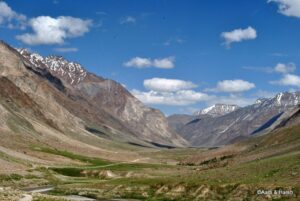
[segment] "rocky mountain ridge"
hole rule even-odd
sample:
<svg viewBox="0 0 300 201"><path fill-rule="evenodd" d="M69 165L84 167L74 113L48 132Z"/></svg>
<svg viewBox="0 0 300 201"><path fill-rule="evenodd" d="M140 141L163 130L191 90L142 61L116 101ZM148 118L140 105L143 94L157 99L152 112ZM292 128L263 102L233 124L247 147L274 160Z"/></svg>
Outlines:
<svg viewBox="0 0 300 201"><path fill-rule="evenodd" d="M70 62L68 61L64 58L60 56L50 56L44 57L40 55L37 53L32 53L26 49L15 49L33 65L40 68L46 68L54 74L54 75L64 79L65 80L67 80L69 84L73 85L78 84L83 80L84 80L87 75L87 72L79 63L75 62Z"/></svg>
<svg viewBox="0 0 300 201"><path fill-rule="evenodd" d="M220 104L216 104L201 110L194 113L195 116L204 115L209 115L215 117L217 116L221 116L229 113L234 111L240 107L236 105Z"/></svg>
<svg viewBox="0 0 300 201"><path fill-rule="evenodd" d="M46 119L53 121L57 128L63 131L70 131L80 133L85 132L112 140L134 143L147 144L147 146L161 145L176 146L183 146L188 143L169 128L165 117L160 111L147 107L133 96L120 84L112 80L105 79L89 72L79 63L68 61L62 57L56 56L43 57L36 53L31 53L24 49L14 49L4 42L0 42L0 47L1 53L0 62L1 66L0 71L0 76L6 78L30 97L40 108Z"/></svg>
<svg viewBox="0 0 300 201"><path fill-rule="evenodd" d="M285 118L290 115L291 111L300 104L300 92L282 92L271 98L265 98L259 99L252 105L240 108L221 116L201 115L195 116L183 125L178 123L173 119L169 120L170 126L179 133L187 140L195 146L218 146L228 144L245 139L249 138L255 135L264 134L270 131ZM177 124L177 128L173 126Z"/></svg>

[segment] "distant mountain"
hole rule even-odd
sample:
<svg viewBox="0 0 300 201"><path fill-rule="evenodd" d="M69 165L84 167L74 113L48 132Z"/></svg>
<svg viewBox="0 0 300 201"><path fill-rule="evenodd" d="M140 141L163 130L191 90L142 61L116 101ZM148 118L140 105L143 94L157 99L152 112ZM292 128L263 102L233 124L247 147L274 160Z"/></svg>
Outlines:
<svg viewBox="0 0 300 201"><path fill-rule="evenodd" d="M248 162L259 159L268 159L284 155L293 155L289 153L298 152L300 145L300 106L295 106L287 111L278 119L274 123L268 131L268 135L259 135L245 141L232 144L215 149L202 152L189 157L183 159L182 164L192 164L199 165L207 164L208 161L215 164L208 164L211 166L217 167L218 165L223 166L221 165L228 162L232 165L237 163L238 164ZM220 160L214 160L217 158L223 158Z"/></svg>
<svg viewBox="0 0 300 201"><path fill-rule="evenodd" d="M185 140L170 129L164 116L160 111L152 108L148 108L132 95L120 84L112 80L105 79L88 72L83 66L75 62L71 62L60 56L53 56L43 57L36 53L31 53L25 49L15 49L3 42L0 42L0 78L8 87L12 89L12 94L16 91L21 94L18 98L27 97L27 102L37 107L30 109L17 106L11 109L9 104L3 103L4 110L7 113L15 114L14 108L18 108L18 112L28 119L34 119L42 124L45 123L49 126L65 134L76 133L72 137L76 136L84 142L90 134L114 141L151 146L159 145L178 146L184 146L188 144ZM0 113L0 119L4 118L4 113ZM98 140L88 142L93 144ZM8 96L11 94L7 93L4 95ZM29 111L34 109L34 113ZM20 100L13 100L12 102Z"/></svg>
<svg viewBox="0 0 300 201"><path fill-rule="evenodd" d="M209 107L194 113L195 116L204 115L209 115L215 117L224 115L234 111L238 109L240 107L236 105L219 104L215 104L215 105Z"/></svg>
<svg viewBox="0 0 300 201"><path fill-rule="evenodd" d="M202 118L216 117L224 115L234 111L240 107L236 105L218 104L214 105L206 108L199 111L193 113L193 115L181 114L177 114L171 115L167 117L169 125L174 131L179 132L182 127L186 124L189 123L189 124L199 120L200 116Z"/></svg>
<svg viewBox="0 0 300 201"><path fill-rule="evenodd" d="M179 132L182 127L186 124L190 122L194 119L195 119L195 116L191 115L181 114L174 114L176 115L172 115L168 117L167 118L169 126L174 130L174 131Z"/></svg>
<svg viewBox="0 0 300 201"><path fill-rule="evenodd" d="M277 94L274 98L264 99L258 99L254 104L242 108L238 108L231 112L221 116L203 115L199 115L195 118L181 127L182 128L177 128L177 132L195 146L217 146L227 144L251 137L252 136L266 133L273 129L283 118L289 114L292 109L300 103L300 92L290 93L286 92Z"/></svg>

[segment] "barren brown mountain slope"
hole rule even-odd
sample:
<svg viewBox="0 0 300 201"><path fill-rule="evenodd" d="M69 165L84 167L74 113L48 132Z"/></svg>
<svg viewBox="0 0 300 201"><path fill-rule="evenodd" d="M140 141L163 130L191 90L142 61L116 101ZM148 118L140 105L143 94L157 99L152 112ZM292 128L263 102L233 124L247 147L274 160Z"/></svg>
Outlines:
<svg viewBox="0 0 300 201"><path fill-rule="evenodd" d="M120 85L113 81L103 79L88 73L89 80L85 80L83 88L92 83L96 85L97 97L93 97L85 90L71 84L56 75L47 68L36 65L24 57L16 50L3 42L0 42L0 49L0 149L1 160L5 160L0 169L12 171L20 168L29 169L32 165L63 164L78 163L77 159L73 161L64 157L40 152L39 149L50 148L69 151L73 153L83 153L87 156L97 157L114 161L131 161L141 157L135 152L139 147L131 145L136 144L152 147L156 144L172 146L182 146L187 143L176 134L169 131L165 118L159 111L148 108L136 99Z"/></svg>
<svg viewBox="0 0 300 201"><path fill-rule="evenodd" d="M70 112L83 119L93 113L93 117L87 121L97 124L101 120L109 126L128 134L125 137L132 136L144 141L175 146L187 145L187 142L169 128L167 121L163 114L159 111L152 108L148 108L133 96L120 84L112 80L102 78L86 71L84 67L77 63L67 61L61 57L53 56L47 57L43 57L37 54L33 54L23 49L19 51L22 56L22 60L26 63L27 67L33 71L44 74L54 85L59 90L68 95L71 100L84 106L86 106L84 111L78 111L78 107L74 106L68 107L69 103L64 105ZM125 135L120 135L117 137L122 139ZM64 103L65 101L59 100L59 103ZM88 114L82 114L87 110ZM48 72L51 76L48 76Z"/></svg>

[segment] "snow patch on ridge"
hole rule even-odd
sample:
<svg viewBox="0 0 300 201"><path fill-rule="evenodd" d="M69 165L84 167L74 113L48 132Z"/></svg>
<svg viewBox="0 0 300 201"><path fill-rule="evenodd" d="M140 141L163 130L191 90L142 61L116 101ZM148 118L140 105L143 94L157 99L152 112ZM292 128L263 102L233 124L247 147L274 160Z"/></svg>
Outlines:
<svg viewBox="0 0 300 201"><path fill-rule="evenodd" d="M67 82L72 85L79 84L87 76L87 72L85 70L79 63L66 61L66 59L60 56L50 56L44 57L36 53L32 53L30 52L26 49L16 49L18 52L32 64L35 66L42 68L46 68L55 75L60 76L68 79L64 79L69 81Z"/></svg>
<svg viewBox="0 0 300 201"><path fill-rule="evenodd" d="M219 104L216 104L214 105L199 111L193 114L197 116L200 115L206 115L217 116L221 116L229 113L234 111L240 107L236 105Z"/></svg>

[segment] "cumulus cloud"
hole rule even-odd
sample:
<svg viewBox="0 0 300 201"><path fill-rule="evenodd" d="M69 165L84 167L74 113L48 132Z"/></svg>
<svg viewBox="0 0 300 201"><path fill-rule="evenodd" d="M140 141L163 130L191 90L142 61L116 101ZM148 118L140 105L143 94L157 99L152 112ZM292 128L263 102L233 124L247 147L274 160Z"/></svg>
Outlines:
<svg viewBox="0 0 300 201"><path fill-rule="evenodd" d="M130 92L145 104L166 105L188 105L196 103L200 101L204 101L209 100L210 96L204 93L193 90L192 89L198 86L189 81L181 80L177 79L155 78L144 80L144 87L149 91L142 91L134 89Z"/></svg>
<svg viewBox="0 0 300 201"><path fill-rule="evenodd" d="M271 84L276 84L286 86L291 86L300 87L300 76L292 74L286 74L284 75L283 75L282 79L281 79L277 81L271 81Z"/></svg>
<svg viewBox="0 0 300 201"><path fill-rule="evenodd" d="M230 47L231 43L240 42L246 40L252 40L256 38L257 37L257 33L255 29L250 26L248 28L244 29L236 29L229 32L223 32L221 33L221 37L225 40L224 43L227 47Z"/></svg>
<svg viewBox="0 0 300 201"><path fill-rule="evenodd" d="M16 16L17 15L15 11L14 11L4 2L0 2L0 22L3 22L5 19L10 20Z"/></svg>
<svg viewBox="0 0 300 201"><path fill-rule="evenodd" d="M17 36L17 39L22 41L24 43L30 45L44 45L59 44L63 44L67 38L73 38L82 36L89 31L92 24L92 20L83 20L83 19L66 16L61 16L57 18L53 18L49 16L40 16L35 18L30 19L29 24L33 31L33 33L27 33Z"/></svg>
<svg viewBox="0 0 300 201"><path fill-rule="evenodd" d="M278 12L286 16L296 17L300 18L300 1L298 0L268 0L269 4L270 2L274 2L278 4Z"/></svg>
<svg viewBox="0 0 300 201"><path fill-rule="evenodd" d="M135 57L131 59L123 64L124 66L128 67L141 68L145 68L152 67L166 69L171 69L175 67L174 61L175 63L175 57L171 57L154 59L138 57Z"/></svg>
<svg viewBox="0 0 300 201"><path fill-rule="evenodd" d="M182 90L174 92L159 92L151 90L149 91L142 91L134 89L131 92L133 95L145 104L160 105L181 106L185 106L192 105L197 103L202 102L208 105L211 105L219 103L228 104L235 104L240 106L244 106L252 104L255 102L256 98L248 98L240 95L234 94L230 94L227 96L221 96L211 95L193 90Z"/></svg>
<svg viewBox="0 0 300 201"><path fill-rule="evenodd" d="M127 17L123 17L120 21L120 24L135 24L137 20L136 19L135 17L131 16L125 16Z"/></svg>
<svg viewBox="0 0 300 201"><path fill-rule="evenodd" d="M206 91L221 92L233 93L237 93L247 91L253 88L255 88L255 84L250 82L239 79L235 79L237 80L226 80L220 81L217 83L217 87L212 89L206 89Z"/></svg>
<svg viewBox="0 0 300 201"><path fill-rule="evenodd" d="M54 48L54 51L63 53L72 52L77 52L78 50L78 48L71 47L69 48L62 47L60 48Z"/></svg>
<svg viewBox="0 0 300 201"><path fill-rule="evenodd" d="M295 71L296 69L296 65L293 63L284 64L282 63L278 63L274 68L275 72L286 74L287 73L291 73Z"/></svg>
<svg viewBox="0 0 300 201"><path fill-rule="evenodd" d="M152 60L148 58L136 57L134 58L133 58L130 60L124 63L124 66L129 67L143 68L150 67L152 64Z"/></svg>
<svg viewBox="0 0 300 201"><path fill-rule="evenodd" d="M25 29L26 27L26 22L27 18L25 15L17 13L10 8L6 2L2 1L0 3L0 24L4 24L9 28L16 28Z"/></svg>
<svg viewBox="0 0 300 201"><path fill-rule="evenodd" d="M173 92L183 90L191 89L196 87L198 86L189 81L175 79L157 78L154 78L150 79L144 80L144 86L146 89L161 92Z"/></svg>
<svg viewBox="0 0 300 201"><path fill-rule="evenodd" d="M175 61L174 57L167 57L169 58L155 59L153 60L152 64L153 66L158 68L169 69L174 68L174 59Z"/></svg>
<svg viewBox="0 0 300 201"><path fill-rule="evenodd" d="M154 91L152 90L147 92L143 92L138 90L132 90L131 93L137 98L146 104L167 105L180 105L180 106L193 104L200 101L205 101L209 99L210 98L207 94L190 90L182 90L175 92L160 92Z"/></svg>
<svg viewBox="0 0 300 201"><path fill-rule="evenodd" d="M236 92L240 92L250 88L253 85L246 87L244 82L249 83L245 81L242 82L235 80L234 85L239 84L243 85L242 89L232 88L227 87L227 80L220 82L223 88L220 90L226 90L226 92L232 92L232 93L225 96L220 96L207 94L207 93L195 90L197 86L193 83L189 81L175 79L157 78L151 78L153 79L144 80L144 86L148 91L135 90L137 89L130 90L132 94L141 101L146 104L159 105L182 106L187 106L202 102L208 105L219 103L232 104L236 104L242 106L253 104L256 98L252 97L248 98L238 93L233 93Z"/></svg>

